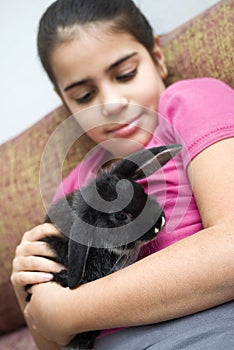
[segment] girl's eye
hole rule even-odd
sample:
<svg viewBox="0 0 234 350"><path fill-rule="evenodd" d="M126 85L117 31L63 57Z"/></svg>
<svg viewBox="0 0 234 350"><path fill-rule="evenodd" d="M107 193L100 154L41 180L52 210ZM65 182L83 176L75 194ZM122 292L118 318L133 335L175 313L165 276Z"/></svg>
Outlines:
<svg viewBox="0 0 234 350"><path fill-rule="evenodd" d="M117 76L117 78L116 79L121 82L126 82L130 80L135 77L137 73L137 69L135 69L131 71L125 74L124 74Z"/></svg>
<svg viewBox="0 0 234 350"><path fill-rule="evenodd" d="M86 93L80 97L75 99L78 104L82 104L87 103L91 101L95 94L95 90L91 90L93 91L88 91L90 92Z"/></svg>

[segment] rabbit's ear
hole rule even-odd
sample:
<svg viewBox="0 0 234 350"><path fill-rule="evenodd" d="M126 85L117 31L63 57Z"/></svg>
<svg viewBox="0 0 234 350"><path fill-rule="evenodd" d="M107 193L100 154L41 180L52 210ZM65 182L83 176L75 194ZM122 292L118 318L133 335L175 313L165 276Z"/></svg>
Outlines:
<svg viewBox="0 0 234 350"><path fill-rule="evenodd" d="M113 172L122 177L137 180L147 177L151 175L167 163L171 159L179 153L182 147L181 145L177 144L171 144L173 145L162 146L148 149L144 149L134 153L117 164L113 171Z"/></svg>
<svg viewBox="0 0 234 350"><path fill-rule="evenodd" d="M76 288L80 283L82 279L83 273L85 271L86 265L87 260L91 242L87 242L87 245L84 245L78 242L75 238L77 237L79 230L79 222L75 221L71 229L69 242L68 245L68 287L72 289Z"/></svg>

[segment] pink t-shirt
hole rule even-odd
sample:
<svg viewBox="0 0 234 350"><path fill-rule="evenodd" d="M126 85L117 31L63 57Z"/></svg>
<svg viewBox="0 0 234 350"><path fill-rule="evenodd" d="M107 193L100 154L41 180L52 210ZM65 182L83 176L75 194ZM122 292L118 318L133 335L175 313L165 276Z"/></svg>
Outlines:
<svg viewBox="0 0 234 350"><path fill-rule="evenodd" d="M182 144L183 148L180 154L166 164L163 168L152 175L147 179L139 181L148 193L155 196L163 208L166 216L166 226L158 235L155 240L146 245L142 250L140 258L164 248L180 240L197 232L202 229L202 223L189 180L187 174L187 167L192 159L207 147L220 140L234 136L234 90L219 80L208 78L195 79L177 82L165 90L160 99L158 110L158 126L146 148L177 143ZM108 153L102 147L98 147L66 177L56 194L54 200L77 189L86 184L95 176L99 167L105 160ZM102 331L99 337L121 330L120 329Z"/></svg>
<svg viewBox="0 0 234 350"><path fill-rule="evenodd" d="M198 209L192 191L191 185L187 175L187 167L192 159L203 150L218 141L234 136L234 90L219 80L208 78L199 78L177 82L167 88L161 96L158 108L158 116L159 124L146 148L177 143L182 144L182 152L169 162L161 169L146 179L139 181L150 195L154 195L165 211L166 219L166 226L158 235L155 240L144 247L141 253L141 257L151 254L201 230L202 224ZM54 200L77 189L86 184L94 177L99 167L104 161L108 153L102 147L98 147L66 177L56 194Z"/></svg>

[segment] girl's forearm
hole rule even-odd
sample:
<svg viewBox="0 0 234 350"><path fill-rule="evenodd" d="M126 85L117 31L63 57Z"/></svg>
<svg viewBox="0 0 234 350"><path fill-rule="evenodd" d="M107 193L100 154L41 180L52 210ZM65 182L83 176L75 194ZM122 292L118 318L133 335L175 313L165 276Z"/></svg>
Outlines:
<svg viewBox="0 0 234 350"><path fill-rule="evenodd" d="M66 319L66 326L64 330L68 334L95 329L101 329L148 324L180 317L232 300L234 296L234 263L233 259L234 241L233 227L223 226L206 229L132 265L118 272L101 279L82 286L74 291L65 290L66 308L63 312ZM72 313L74 317L68 317Z"/></svg>

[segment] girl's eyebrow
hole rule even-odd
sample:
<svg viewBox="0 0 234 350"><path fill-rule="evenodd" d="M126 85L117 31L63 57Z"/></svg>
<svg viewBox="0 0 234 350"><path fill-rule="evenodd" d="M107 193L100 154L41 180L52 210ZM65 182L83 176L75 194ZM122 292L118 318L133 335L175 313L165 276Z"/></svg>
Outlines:
<svg viewBox="0 0 234 350"><path fill-rule="evenodd" d="M130 54L123 57L119 59L108 67L106 71L108 72L112 70L114 68L131 58L137 55L137 52L134 52ZM65 92L73 88L87 83L90 82L90 79L82 79L82 80L72 83L64 88L63 91Z"/></svg>
<svg viewBox="0 0 234 350"><path fill-rule="evenodd" d="M85 79L78 81L71 84L64 88L63 91L65 92L71 89L80 85L86 84L86 83L90 81L90 79Z"/></svg>
<svg viewBox="0 0 234 350"><path fill-rule="evenodd" d="M111 70L117 66L131 58L136 55L137 55L137 52L134 52L130 54L123 57L119 59L108 67L107 71L110 71Z"/></svg>

